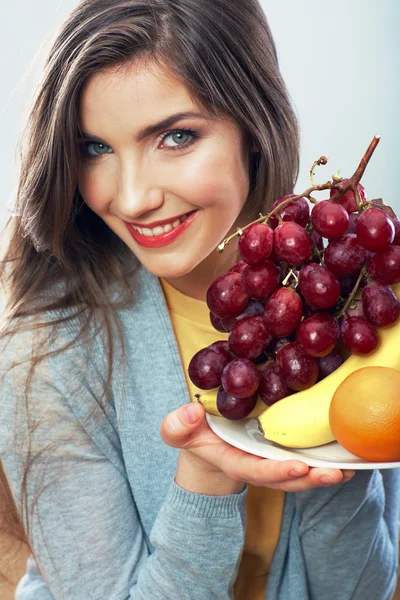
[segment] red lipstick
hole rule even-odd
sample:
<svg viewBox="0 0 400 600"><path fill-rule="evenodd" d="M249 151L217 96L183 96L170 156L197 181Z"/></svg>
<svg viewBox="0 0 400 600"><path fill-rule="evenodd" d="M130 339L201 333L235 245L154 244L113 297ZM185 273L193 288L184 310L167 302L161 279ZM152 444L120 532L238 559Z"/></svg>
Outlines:
<svg viewBox="0 0 400 600"><path fill-rule="evenodd" d="M170 244L178 238L190 225L193 221L198 211L196 210L188 214L187 218L175 228L166 233L155 236L144 236L129 223L125 222L125 224L129 232L135 241L140 245L147 248L152 248L161 247ZM162 221L159 221L152 223L152 227L147 227L152 229L158 225L162 225L172 221L170 219Z"/></svg>

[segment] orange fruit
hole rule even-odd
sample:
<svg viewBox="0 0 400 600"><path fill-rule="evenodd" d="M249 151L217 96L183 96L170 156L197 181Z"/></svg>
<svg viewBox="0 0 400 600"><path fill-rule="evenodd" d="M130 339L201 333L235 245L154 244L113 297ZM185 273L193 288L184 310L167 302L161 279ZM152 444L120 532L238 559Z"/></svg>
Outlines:
<svg viewBox="0 0 400 600"><path fill-rule="evenodd" d="M393 368L374 366L359 369L350 374L338 387L331 401L329 412L329 421L332 432L338 442L347 450L357 456L366 460L377 462L400 461L400 371Z"/></svg>

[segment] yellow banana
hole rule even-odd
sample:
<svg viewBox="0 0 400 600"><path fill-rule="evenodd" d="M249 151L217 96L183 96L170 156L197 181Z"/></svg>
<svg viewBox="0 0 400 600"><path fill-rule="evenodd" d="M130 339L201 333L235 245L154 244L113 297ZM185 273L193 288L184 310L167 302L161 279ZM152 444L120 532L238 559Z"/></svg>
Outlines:
<svg viewBox="0 0 400 600"><path fill-rule="evenodd" d="M262 400L260 396L258 396L257 402L252 412L248 415L247 419L254 418L256 418L264 412L266 408L266 405Z"/></svg>
<svg viewBox="0 0 400 600"><path fill-rule="evenodd" d="M384 366L400 369L400 318L392 327L379 329L380 344L372 354L367 356L352 355L335 371L323 380L306 390L296 393L281 400L264 410L258 418L259 425L266 439L287 447L298 448L304 448L318 446L335 440L329 425L329 406L334 393L341 382L349 375L358 369L368 366ZM400 284L391 287L400 301Z"/></svg>
<svg viewBox="0 0 400 600"><path fill-rule="evenodd" d="M218 416L223 416L219 412L217 408L217 402L216 404L217 397L217 393L219 388L213 388L213 389L205 391L201 393L195 395L195 401L196 401L202 404L206 412Z"/></svg>
<svg viewBox="0 0 400 600"><path fill-rule="evenodd" d="M218 416L222 416L217 407L217 399L218 387L195 395L196 401L200 402L208 413ZM266 406L259 396L257 402L253 410L247 418L256 418L265 410Z"/></svg>

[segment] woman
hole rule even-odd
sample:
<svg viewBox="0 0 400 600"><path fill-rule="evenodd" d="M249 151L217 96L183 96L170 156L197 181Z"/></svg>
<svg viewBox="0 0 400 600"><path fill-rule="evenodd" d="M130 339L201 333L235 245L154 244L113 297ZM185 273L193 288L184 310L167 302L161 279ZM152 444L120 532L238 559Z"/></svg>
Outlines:
<svg viewBox="0 0 400 600"><path fill-rule="evenodd" d="M27 541L31 551L28 569L17 588L17 600L62 598L159 599L268 598L272 600L390 598L396 581L398 473L393 471L347 472L309 467L297 460L276 462L249 455L221 441L207 426L202 406L190 403L191 385L187 377L187 358L208 339L223 338L204 323L206 290L213 280L232 266L239 256L233 243L220 255L215 250L221 239L268 208L274 199L293 190L298 168L298 131L263 11L255 0L232 1L180 0L84 0L66 20L54 42L30 115L16 205L20 216L11 222L11 238L2 273L9 293L2 338L1 451L7 485L14 500L14 537Z"/></svg>

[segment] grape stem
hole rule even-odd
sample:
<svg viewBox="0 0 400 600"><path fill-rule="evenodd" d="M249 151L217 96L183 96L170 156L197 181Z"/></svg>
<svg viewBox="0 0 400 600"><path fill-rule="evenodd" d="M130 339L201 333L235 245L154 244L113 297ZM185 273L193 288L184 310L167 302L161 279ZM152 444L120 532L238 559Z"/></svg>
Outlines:
<svg viewBox="0 0 400 600"><path fill-rule="evenodd" d="M282 280L282 285L285 286L286 286L292 275L297 285L298 281L298 278L292 269L291 268L283 281Z"/></svg>
<svg viewBox="0 0 400 600"><path fill-rule="evenodd" d="M350 305L354 298L357 292L361 282L363 278L366 273L366 264L364 264L362 268L355 284L352 291L348 297L346 302L342 309L336 318L340 319L346 311Z"/></svg>
<svg viewBox="0 0 400 600"><path fill-rule="evenodd" d="M380 136L375 135L361 160L355 172L351 178L343 184L337 182L334 187L338 190L330 199L331 201L335 201L350 189L354 192L358 210L360 213L363 208L363 202L361 201L358 189L358 185L373 154L380 140Z"/></svg>
<svg viewBox="0 0 400 600"><path fill-rule="evenodd" d="M224 239L218 246L218 252L222 252L227 244L238 235L242 235L243 231L254 224L259 223L267 224L270 218L280 211L287 205L303 197L309 198L314 191L321 191L329 189L336 188L337 192L331 196L330 200L335 201L343 195L351 188L354 192L359 212L364 208L364 204L361 200L358 191L358 185L373 153L380 140L380 136L375 135L361 160L354 174L344 183L338 182L338 177L333 177L333 181L329 181L323 184L314 184L304 192L298 195L294 195L282 202L266 215L260 214L259 218L253 221L242 228L238 228L236 232ZM312 181L314 167L322 164L326 164L328 159L322 155L318 160L314 162L310 172L310 176ZM313 197L312 204L317 203Z"/></svg>
<svg viewBox="0 0 400 600"><path fill-rule="evenodd" d="M318 160L314 162L311 168L310 173L310 177L311 185L314 187L316 185L314 179L315 171L314 171L316 166L325 165L327 164L328 160L328 158L324 156L321 156Z"/></svg>

